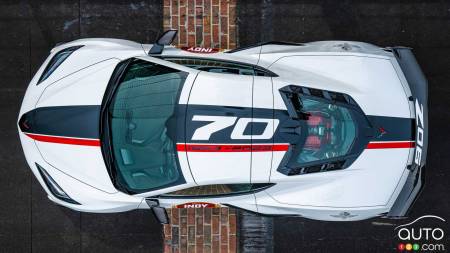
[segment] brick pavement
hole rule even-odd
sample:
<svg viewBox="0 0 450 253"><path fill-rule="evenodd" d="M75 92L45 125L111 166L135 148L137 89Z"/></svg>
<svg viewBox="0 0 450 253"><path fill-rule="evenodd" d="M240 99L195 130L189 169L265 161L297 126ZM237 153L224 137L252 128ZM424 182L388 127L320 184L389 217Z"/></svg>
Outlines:
<svg viewBox="0 0 450 253"><path fill-rule="evenodd" d="M164 30L177 29L179 34L174 42L175 46L184 47L195 46L211 48L229 49L237 47L236 4L236 0L164 0L163 23ZM171 219L171 224L164 225L164 252L206 252L237 252L237 221L236 210L224 207L219 208L189 209L184 208L174 209L169 209L168 213ZM219 192L227 192L227 189L215 189ZM208 192L213 191L208 188Z"/></svg>
<svg viewBox="0 0 450 253"><path fill-rule="evenodd" d="M169 209L168 213L171 219L171 223L164 226L164 253L178 252L182 253L185 252L208 253L210 252L231 253L237 252L237 215L235 210L225 207L219 208L188 208Z"/></svg>
<svg viewBox="0 0 450 253"><path fill-rule="evenodd" d="M164 0L164 5L163 24L164 30L173 29L178 29L179 32L175 44L181 47L194 46L198 46L210 48L219 48L224 49L235 48L238 43L237 38L236 11L236 0Z"/></svg>

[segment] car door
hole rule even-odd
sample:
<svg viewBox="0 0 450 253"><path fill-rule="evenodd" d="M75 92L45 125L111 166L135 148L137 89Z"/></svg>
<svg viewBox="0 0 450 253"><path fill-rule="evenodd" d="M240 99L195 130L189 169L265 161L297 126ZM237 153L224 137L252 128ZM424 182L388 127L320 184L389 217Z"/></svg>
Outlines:
<svg viewBox="0 0 450 253"><path fill-rule="evenodd" d="M237 207L252 211L257 211L254 192L267 185L254 185L250 183L251 155L251 132L245 132L239 122L248 121L252 115L252 95L253 75L238 75L206 72L202 72L198 74L190 91L189 97L185 107L185 146L178 148L178 154L185 153L186 161L190 169L195 185L178 187L172 190L167 189L164 193L149 197L148 200L156 200L160 207L169 208L210 208L224 205Z"/></svg>
<svg viewBox="0 0 450 253"><path fill-rule="evenodd" d="M186 152L190 169L195 182L200 185L210 184L245 183L250 183L251 155L251 132L249 132L249 120L252 116L252 95L253 75L247 75L215 73L201 71L198 75L191 90L186 110L186 144L183 150Z"/></svg>

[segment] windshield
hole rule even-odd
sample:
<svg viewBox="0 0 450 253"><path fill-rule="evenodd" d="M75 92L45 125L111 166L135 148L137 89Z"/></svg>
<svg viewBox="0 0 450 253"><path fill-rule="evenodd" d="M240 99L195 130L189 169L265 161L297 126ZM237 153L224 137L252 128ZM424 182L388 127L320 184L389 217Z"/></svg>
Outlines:
<svg viewBox="0 0 450 253"><path fill-rule="evenodd" d="M132 193L144 192L178 184L185 181L178 166L175 144L177 120L176 107L178 103L178 98L187 74L183 72L149 62L135 59L126 69L119 82L108 108L110 144L110 148L114 159L113 164L115 168L116 179L118 183Z"/></svg>

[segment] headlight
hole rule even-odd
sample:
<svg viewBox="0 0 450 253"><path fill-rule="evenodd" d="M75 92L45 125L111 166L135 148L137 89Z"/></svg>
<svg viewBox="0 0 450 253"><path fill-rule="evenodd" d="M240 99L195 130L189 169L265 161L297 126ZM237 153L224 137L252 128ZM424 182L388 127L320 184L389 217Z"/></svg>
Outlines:
<svg viewBox="0 0 450 253"><path fill-rule="evenodd" d="M82 47L83 46L74 46L62 50L55 54L55 55L49 62L41 76L38 81L37 85L48 78L71 54L78 49Z"/></svg>
<svg viewBox="0 0 450 253"><path fill-rule="evenodd" d="M64 191L45 170L40 165L36 163L36 165L46 185L53 195L57 198L68 203L80 205L80 203L79 203L68 196Z"/></svg>

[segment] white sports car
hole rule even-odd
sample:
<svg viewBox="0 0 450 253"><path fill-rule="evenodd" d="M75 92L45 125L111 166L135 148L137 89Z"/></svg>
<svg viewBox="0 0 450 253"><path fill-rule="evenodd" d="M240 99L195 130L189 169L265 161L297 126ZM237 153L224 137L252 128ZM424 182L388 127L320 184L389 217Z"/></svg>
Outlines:
<svg viewBox="0 0 450 253"><path fill-rule="evenodd" d="M170 45L177 31L167 31L152 45L114 39L81 39L55 47L29 84L20 112L18 124L20 138L28 164L51 201L75 210L87 212L120 212L135 209L152 209L161 222L169 222L164 208L177 208L231 206L266 215L296 215L312 219L340 221L360 220L378 216L391 217L404 217L422 187L428 139L427 83L410 49L401 47L383 48L360 42L328 41L304 43L269 42L223 52L210 48L175 48Z"/></svg>

